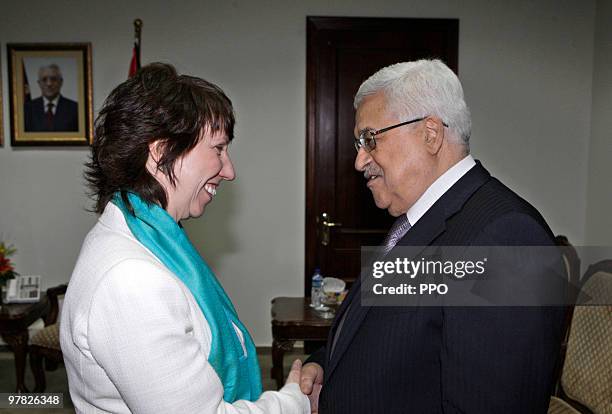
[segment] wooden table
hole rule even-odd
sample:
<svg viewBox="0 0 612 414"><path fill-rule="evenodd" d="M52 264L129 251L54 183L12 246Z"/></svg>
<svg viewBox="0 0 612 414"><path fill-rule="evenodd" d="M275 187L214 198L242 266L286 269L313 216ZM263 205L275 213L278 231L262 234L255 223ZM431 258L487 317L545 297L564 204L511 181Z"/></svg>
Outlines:
<svg viewBox="0 0 612 414"><path fill-rule="evenodd" d="M16 392L29 392L25 386L24 381L25 366L28 348L28 328L33 322L42 317L50 310L50 304L45 294L41 294L40 302L23 304L3 304L0 313L0 334L4 340L11 348L14 353L17 385Z"/></svg>
<svg viewBox="0 0 612 414"><path fill-rule="evenodd" d="M271 300L272 332L273 339L272 350L272 362L271 375L276 381L278 388L282 386L284 381L283 364L284 353L292 350L295 342L299 340L306 341L326 341L333 319L324 319L318 316L316 312L309 306L310 302L310 298L300 297L278 297Z"/></svg>

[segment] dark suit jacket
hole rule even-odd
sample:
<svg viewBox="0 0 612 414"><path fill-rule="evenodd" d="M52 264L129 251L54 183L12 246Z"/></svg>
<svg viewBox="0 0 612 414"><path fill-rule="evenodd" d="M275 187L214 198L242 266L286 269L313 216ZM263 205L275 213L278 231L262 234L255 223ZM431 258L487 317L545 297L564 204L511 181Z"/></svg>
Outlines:
<svg viewBox="0 0 612 414"><path fill-rule="evenodd" d="M360 281L357 281L339 311L331 331L327 346L311 356L308 362L318 362L326 372L319 402L320 413L415 413L420 414L453 413L513 414L546 413L563 329L563 308L361 307L359 293ZM530 205L502 184L478 163L441 197L398 244L407 246L504 245L550 246L554 244L553 235L541 215ZM339 320L348 308L347 314L332 356L329 351Z"/></svg>
<svg viewBox="0 0 612 414"><path fill-rule="evenodd" d="M73 132L78 132L78 103L60 95L51 128L47 124L46 108L44 108L44 102L42 96L27 102L24 105L24 128L25 132L48 132L52 131Z"/></svg>

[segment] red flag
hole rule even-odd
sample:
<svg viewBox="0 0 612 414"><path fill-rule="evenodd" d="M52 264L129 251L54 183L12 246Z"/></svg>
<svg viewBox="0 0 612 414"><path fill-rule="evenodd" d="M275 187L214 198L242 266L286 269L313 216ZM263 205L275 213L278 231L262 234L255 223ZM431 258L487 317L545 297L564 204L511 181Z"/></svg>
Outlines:
<svg viewBox="0 0 612 414"><path fill-rule="evenodd" d="M140 52L138 44L135 43L133 48L133 52L131 60L129 69L128 78L130 78L136 74L136 73L140 68Z"/></svg>
<svg viewBox="0 0 612 414"><path fill-rule="evenodd" d="M134 43L132 56L131 60L128 74L128 78L132 77L139 71L141 67L140 56L141 34L142 26L142 19L135 19L134 22Z"/></svg>
<svg viewBox="0 0 612 414"><path fill-rule="evenodd" d="M23 59L22 60L22 64L23 84L23 97L24 103L27 102L31 101L31 97L29 84L26 71L25 69L25 65Z"/></svg>

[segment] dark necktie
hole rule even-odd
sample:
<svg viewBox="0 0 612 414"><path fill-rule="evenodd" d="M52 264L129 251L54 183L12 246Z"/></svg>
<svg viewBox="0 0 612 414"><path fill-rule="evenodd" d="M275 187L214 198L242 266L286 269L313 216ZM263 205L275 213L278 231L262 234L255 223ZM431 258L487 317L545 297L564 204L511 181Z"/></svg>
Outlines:
<svg viewBox="0 0 612 414"><path fill-rule="evenodd" d="M411 227L411 225L407 218L406 214L402 214L401 216L397 218L386 237L382 244L381 252L383 257L387 255L395 246L400 239L406 234Z"/></svg>
<svg viewBox="0 0 612 414"><path fill-rule="evenodd" d="M407 233L411 226L406 214L403 214L397 218L384 240L381 247L381 257L386 256L395 246L400 239ZM330 356L332 355L344 324L347 316L351 309L352 303L350 303L341 318L336 329L332 342Z"/></svg>
<svg viewBox="0 0 612 414"><path fill-rule="evenodd" d="M54 117L53 110L54 104L50 101L47 105L46 117L47 129L52 131L53 127L53 123Z"/></svg>

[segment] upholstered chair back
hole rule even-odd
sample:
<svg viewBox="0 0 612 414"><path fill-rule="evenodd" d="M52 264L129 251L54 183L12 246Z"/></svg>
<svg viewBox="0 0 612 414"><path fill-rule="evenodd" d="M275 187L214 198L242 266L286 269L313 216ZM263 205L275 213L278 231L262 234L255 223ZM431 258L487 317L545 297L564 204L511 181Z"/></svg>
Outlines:
<svg viewBox="0 0 612 414"><path fill-rule="evenodd" d="M597 269L587 279L580 294L579 303L584 299L590 297L594 303L607 304L598 306L575 306L568 342L566 356L561 379L561 384L564 392L569 398L578 402L589 408L595 414L612 414L612 266L600 266L596 264L592 268Z"/></svg>

